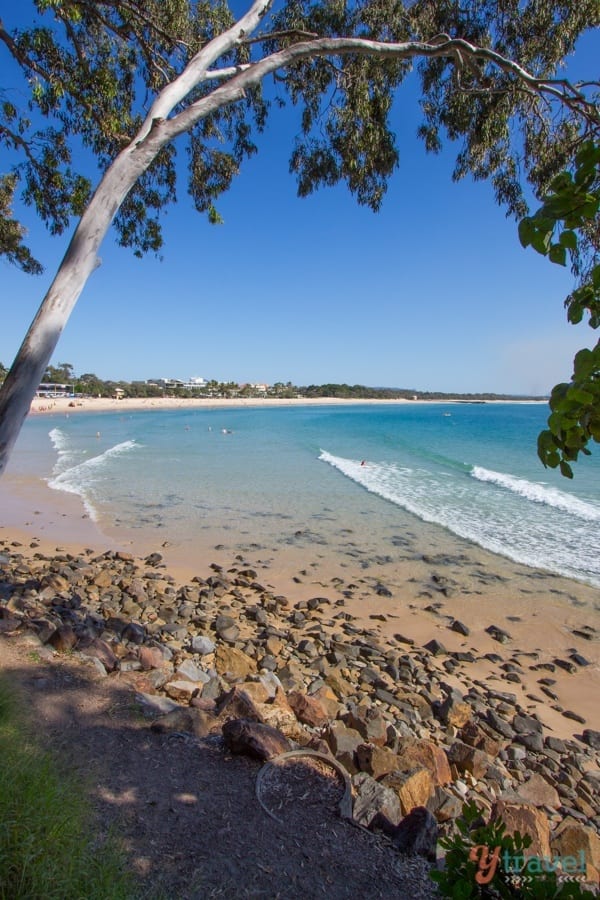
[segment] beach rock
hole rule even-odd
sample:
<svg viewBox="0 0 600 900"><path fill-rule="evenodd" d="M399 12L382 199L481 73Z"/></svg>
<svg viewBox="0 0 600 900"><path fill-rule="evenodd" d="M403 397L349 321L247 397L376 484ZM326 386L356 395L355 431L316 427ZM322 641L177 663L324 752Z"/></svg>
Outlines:
<svg viewBox="0 0 600 900"><path fill-rule="evenodd" d="M211 654L216 650L216 645L212 639L203 635L196 635L192 637L191 644L191 651L202 656Z"/></svg>
<svg viewBox="0 0 600 900"><path fill-rule="evenodd" d="M415 808L401 820L391 837L393 845L402 853L410 855L418 855L423 856L431 861L435 861L438 836L438 826L436 820L426 807L422 806Z"/></svg>
<svg viewBox="0 0 600 900"><path fill-rule="evenodd" d="M428 809L434 816L438 823L442 823L454 820L461 814L464 798L460 799L449 790L440 787L436 787L432 796L428 802Z"/></svg>
<svg viewBox="0 0 600 900"><path fill-rule="evenodd" d="M346 698L354 694L354 687L342 674L341 670L338 666L335 670L328 672L324 679L326 684L330 687L338 698Z"/></svg>
<svg viewBox="0 0 600 900"><path fill-rule="evenodd" d="M433 704L433 713L443 724L459 728L463 727L472 717L473 711L471 707L463 698L462 694L455 689L448 688L446 696L443 701L439 701Z"/></svg>
<svg viewBox="0 0 600 900"><path fill-rule="evenodd" d="M49 637L48 642L54 649L57 653L66 653L74 649L77 643L77 635L71 626L67 625L61 625Z"/></svg>
<svg viewBox="0 0 600 900"><path fill-rule="evenodd" d="M400 739L396 751L398 762L397 768L401 771L409 771L417 767L426 767L432 775L433 783L436 787L450 783L452 778L447 756L443 749L432 741L406 737Z"/></svg>
<svg viewBox="0 0 600 900"><path fill-rule="evenodd" d="M536 856L543 857L550 857L550 829L548 817L543 811L528 803L499 799L494 803L491 813L491 820L502 819L506 826L506 834L513 834L518 831L522 835L529 835L532 839L531 845L523 851L526 857Z"/></svg>
<svg viewBox="0 0 600 900"><path fill-rule="evenodd" d="M383 777L381 783L395 792L399 799L403 815L408 815L414 808L427 805L434 792L434 786L432 774L429 770L423 767L417 767L405 772L395 771Z"/></svg>
<svg viewBox="0 0 600 900"><path fill-rule="evenodd" d="M341 705L337 696L329 686L322 685L314 690L310 690L310 695L313 699L317 700L324 709L327 715L328 719L335 719L340 711Z"/></svg>
<svg viewBox="0 0 600 900"><path fill-rule="evenodd" d="M485 721L489 724L492 729L500 734L508 740L513 740L516 733L509 723L493 709L488 709L485 716Z"/></svg>
<svg viewBox="0 0 600 900"><path fill-rule="evenodd" d="M442 654L446 654L448 652L445 646L441 642L436 639L432 639L424 645L424 648L430 652L434 656L438 656Z"/></svg>
<svg viewBox="0 0 600 900"><path fill-rule="evenodd" d="M387 731L388 723L377 708L367 703L363 703L356 707L352 707L349 711L343 718L345 724L359 732L363 737L366 742L382 747L387 743Z"/></svg>
<svg viewBox="0 0 600 900"><path fill-rule="evenodd" d="M230 691L219 697L216 707L216 713L223 721L233 719L242 719L263 722L260 710L259 705L246 690L246 685L235 685Z"/></svg>
<svg viewBox="0 0 600 900"><path fill-rule="evenodd" d="M181 679L186 679L195 682L206 683L210 680L210 676L207 672L203 670L191 659L185 659L176 669L176 675Z"/></svg>
<svg viewBox="0 0 600 900"><path fill-rule="evenodd" d="M324 725L328 720L328 715L322 703L315 696L309 696L298 691L291 691L287 698L290 706L299 722L314 727L319 727Z"/></svg>
<svg viewBox="0 0 600 900"><path fill-rule="evenodd" d="M152 669L159 669L165 664L165 657L160 647L142 646L139 651L138 658L143 670L148 671Z"/></svg>
<svg viewBox="0 0 600 900"><path fill-rule="evenodd" d="M323 733L323 737L329 746L336 759L352 774L357 772L358 770L355 760L355 752L359 745L363 743L363 739L359 732L349 728L340 721L336 721L328 724Z"/></svg>
<svg viewBox="0 0 600 900"><path fill-rule="evenodd" d="M358 824L368 828L377 820L383 817L394 826L398 824L402 816L400 801L396 793L378 782L364 771L352 776L352 784L354 796L353 807L353 820Z"/></svg>
<svg viewBox="0 0 600 900"><path fill-rule="evenodd" d="M240 719L236 719L226 722L223 726L222 731L224 740L227 747L232 753L249 755L262 761L267 761L279 755L292 749L292 745L287 738L276 729L261 723Z"/></svg>
<svg viewBox="0 0 600 900"><path fill-rule="evenodd" d="M151 730L160 734L185 732L193 734L198 737L204 737L218 729L219 724L216 718L208 712L192 707L178 707L153 721Z"/></svg>
<svg viewBox="0 0 600 900"><path fill-rule="evenodd" d="M182 703L189 703L200 691L201 685L195 682L185 679L170 681L165 684L164 689L167 695L172 699Z"/></svg>
<svg viewBox="0 0 600 900"><path fill-rule="evenodd" d="M94 638L80 642L78 648L82 654L87 657L92 657L100 661L107 672L112 672L118 667L118 659L110 645L105 641L98 638Z"/></svg>
<svg viewBox="0 0 600 900"><path fill-rule="evenodd" d="M355 760L359 771L366 772L377 780L396 769L398 761L396 756L390 749L372 744L368 743L360 743L355 750Z"/></svg>
<svg viewBox="0 0 600 900"><path fill-rule="evenodd" d="M277 729L288 738L302 744L306 744L308 740L308 735L301 727L281 688L270 702L255 704L261 717L261 721Z"/></svg>
<svg viewBox="0 0 600 900"><path fill-rule="evenodd" d="M584 729L582 733L582 738L583 742L596 751L600 751L600 731L596 731L591 729Z"/></svg>
<svg viewBox="0 0 600 900"><path fill-rule="evenodd" d="M450 747L447 753L449 763L455 767L458 772L463 773L468 772L472 774L474 778L478 780L484 777L491 764L491 759L484 752L466 744L461 741L455 741Z"/></svg>
<svg viewBox="0 0 600 900"><path fill-rule="evenodd" d="M506 643L512 639L509 633L503 629L495 625L491 625L484 630L495 640L500 643Z"/></svg>
<svg viewBox="0 0 600 900"><path fill-rule="evenodd" d="M543 730L542 724L539 720L532 716L516 714L512 721L512 727L517 734L526 734L537 733L541 734Z"/></svg>
<svg viewBox="0 0 600 900"><path fill-rule="evenodd" d="M460 634L467 637L470 633L470 629L463 623L455 618L450 626L451 630Z"/></svg>
<svg viewBox="0 0 600 900"><path fill-rule="evenodd" d="M242 680L252 673L257 672L257 664L253 659L241 650L234 647L219 645L215 652L215 668L218 674L227 680Z"/></svg>
<svg viewBox="0 0 600 900"><path fill-rule="evenodd" d="M483 751L491 758L495 758L503 745L501 741L487 733L481 725L471 720L463 726L458 733L458 738L464 743Z"/></svg>
<svg viewBox="0 0 600 900"><path fill-rule="evenodd" d="M122 640L130 642L139 645L143 643L146 637L146 633L144 627L137 623L127 623L120 634Z"/></svg>
<svg viewBox="0 0 600 900"><path fill-rule="evenodd" d="M557 791L541 774L533 773L526 781L519 785L516 791L516 795L522 800L538 807L549 807L553 809L559 809L561 802Z"/></svg>
<svg viewBox="0 0 600 900"><path fill-rule="evenodd" d="M543 738L541 733L535 732L530 733L516 735L515 741L523 745L528 750L532 752L543 752Z"/></svg>
<svg viewBox="0 0 600 900"><path fill-rule="evenodd" d="M587 876L588 881L597 883L600 870L600 838L594 828L569 816L561 823L551 837L551 847L553 853L562 857L569 856L585 861Z"/></svg>

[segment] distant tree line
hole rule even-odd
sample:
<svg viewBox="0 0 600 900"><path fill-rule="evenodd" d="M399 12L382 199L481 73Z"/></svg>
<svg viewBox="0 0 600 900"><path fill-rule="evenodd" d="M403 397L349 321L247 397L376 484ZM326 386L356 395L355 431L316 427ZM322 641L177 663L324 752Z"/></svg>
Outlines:
<svg viewBox="0 0 600 900"><path fill-rule="evenodd" d="M451 393L424 391L413 389L378 387L332 383L320 385L296 386L289 382L276 382L265 391L256 388L249 384L240 385L233 381L221 382L213 379L196 388L165 386L153 381L122 381L104 380L92 373L76 375L70 363L61 363L55 366L48 365L42 382L52 384L66 384L73 387L73 391L77 394L94 397L112 397L118 393L125 398L161 397L165 396L184 398L241 398L272 397L280 399L307 398L375 399L386 400L400 399L413 400L441 400L456 399L473 402L482 402L488 400L510 400L525 399L546 400L547 396L528 396L488 393ZM9 371L0 361L0 384Z"/></svg>
<svg viewBox="0 0 600 900"><path fill-rule="evenodd" d="M370 387L362 385L354 385L329 383L322 385L313 385L298 388L296 393L307 398L330 397L349 399L375 399L438 400L457 399L474 402L482 402L486 400L504 400L529 399L542 400L548 398L540 396L533 397L529 396L489 393L451 393L424 391L413 389L377 387Z"/></svg>

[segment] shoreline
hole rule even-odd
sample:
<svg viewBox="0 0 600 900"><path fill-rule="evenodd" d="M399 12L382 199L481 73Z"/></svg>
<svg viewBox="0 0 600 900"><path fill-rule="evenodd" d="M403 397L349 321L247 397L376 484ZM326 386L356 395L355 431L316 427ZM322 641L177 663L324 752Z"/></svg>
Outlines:
<svg viewBox="0 0 600 900"><path fill-rule="evenodd" d="M148 410L243 408L262 407L274 407L368 405L460 404L480 403L489 404L546 404L547 400L469 400L453 399L411 400L403 398L384 399L374 398L265 398L221 398L217 399L199 398L99 398L72 399L67 397L49 398L36 397L31 404L30 415L43 415L72 414L86 412L126 412Z"/></svg>
<svg viewBox="0 0 600 900"><path fill-rule="evenodd" d="M584 717L587 728L600 729L600 591L593 586L532 568L486 551L438 527L424 524L401 533L398 546L388 553L365 537L340 530L326 547L311 538L309 526L287 543L263 544L259 525L249 533L216 533L211 526L192 542L171 540L155 528L131 529L121 525L105 530L87 515L77 495L55 491L36 477L6 474L0 481L0 498L3 514L0 524L0 546L22 545L22 552L42 552L51 557L59 546L78 556L84 549L125 551L141 559L154 552L160 553L171 576L181 586L196 576L207 578L212 564L229 568L242 556L273 593L288 596L292 603L308 601L318 593L342 601L361 627L373 628L387 645L395 644L398 633L407 639L406 647L421 647L435 638L450 653L471 654L475 659L448 672L448 680L461 689L469 678L495 683L500 691L517 689L525 706L559 737L572 737L578 727L562 713L570 710ZM69 400L62 397L49 414L162 408L306 405L305 401L240 400L203 401L158 401L100 399L82 407L68 407ZM407 403L414 401L318 400L310 404ZM503 645L487 631L494 626L511 636ZM456 620L468 626L468 636L452 629ZM587 627L594 629L592 640L581 637ZM542 678L551 678L553 685L539 684ZM554 701L541 688L545 687L557 697ZM574 654L586 664L572 663Z"/></svg>
<svg viewBox="0 0 600 900"><path fill-rule="evenodd" d="M30 558L40 553L49 558L66 551L76 557L91 549L95 554L111 551L130 553L139 560L160 552L168 574L180 588L197 577L208 578L214 565L226 570L242 563L257 570L259 579L272 594L288 596L291 604L305 603L316 595L329 597L332 604L341 602L358 627L372 629L386 646L420 650L432 640L440 642L440 661L457 654L465 654L463 662L447 668L447 682L464 693L471 683L493 685L499 691L515 692L528 714L538 717L552 735L569 740L584 727L600 731L600 591L592 586L521 565L446 534L441 541L434 528L432 541L384 562L376 557L354 559L337 548L305 545L269 548L250 541L216 545L210 534L193 552L156 534L136 534L125 529L119 534L106 535L83 511L76 496L58 494L33 482L6 485L3 521L0 525L0 551L14 548ZM466 625L467 635L456 630L456 622ZM586 721L579 724L569 715L573 713Z"/></svg>

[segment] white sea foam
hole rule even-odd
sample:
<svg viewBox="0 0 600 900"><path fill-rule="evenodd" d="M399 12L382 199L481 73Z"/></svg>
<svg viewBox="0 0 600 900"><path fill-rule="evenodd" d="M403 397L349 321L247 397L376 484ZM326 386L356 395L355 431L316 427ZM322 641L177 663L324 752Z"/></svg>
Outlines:
<svg viewBox="0 0 600 900"><path fill-rule="evenodd" d="M116 445L101 453L82 462L67 468L61 467L57 464L56 473L48 482L49 486L54 489L76 494L80 496L86 510L92 519L96 520L98 514L93 502L94 482L98 477L98 473L104 469L112 458L135 449L139 446L134 440L127 440ZM55 428L56 433L52 439L60 455L62 445L67 456L73 457L64 436Z"/></svg>
<svg viewBox="0 0 600 900"><path fill-rule="evenodd" d="M55 475L59 474L74 466L83 456L82 451L76 449L68 435L59 428L54 428L49 432L49 436L57 455L54 471Z"/></svg>
<svg viewBox="0 0 600 900"><path fill-rule="evenodd" d="M543 568L564 575L600 584L600 542L589 530L588 521L600 518L598 511L593 505L555 489L491 472L490 477L447 479L445 471L434 472L428 469L403 467L396 464L368 462L362 466L360 461L338 457L322 450L319 459L334 467L369 491L395 504L423 520L446 528L453 533L486 549L529 566ZM503 477L509 490L501 501L486 484L498 484ZM569 516L567 526L559 517Z"/></svg>
<svg viewBox="0 0 600 900"><path fill-rule="evenodd" d="M600 508L591 503L587 502L553 487L519 478L514 476L489 470L475 465L471 472L472 477L480 481L491 483L508 490L523 497L529 501L546 505L588 521L600 521Z"/></svg>

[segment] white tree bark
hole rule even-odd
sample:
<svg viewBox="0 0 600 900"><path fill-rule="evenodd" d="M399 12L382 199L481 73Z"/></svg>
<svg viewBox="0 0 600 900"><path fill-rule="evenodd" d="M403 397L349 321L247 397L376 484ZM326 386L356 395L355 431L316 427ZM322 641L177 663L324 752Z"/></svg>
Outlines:
<svg viewBox="0 0 600 900"><path fill-rule="evenodd" d="M572 108L579 109L586 100L565 81L539 81L514 62L504 58L486 48L480 48L461 40L440 36L430 43L420 42L389 44L355 38L318 38L302 41L240 69L210 69L222 55L241 43L255 31L273 0L255 0L248 11L234 26L212 40L193 58L181 74L158 95L138 134L114 161L103 177L76 230L54 280L26 336L0 392L0 474L4 471L12 449L60 336L83 289L98 260L98 250L119 208L139 177L145 172L161 148L214 111L242 98L247 90L261 82L266 75L301 59L325 55L366 54L381 58L411 59L417 57L441 56L453 59L458 68L473 60L485 60L513 76L523 88L535 95L556 98ZM169 118L177 105L181 105L192 90L203 81L226 78L211 93Z"/></svg>

